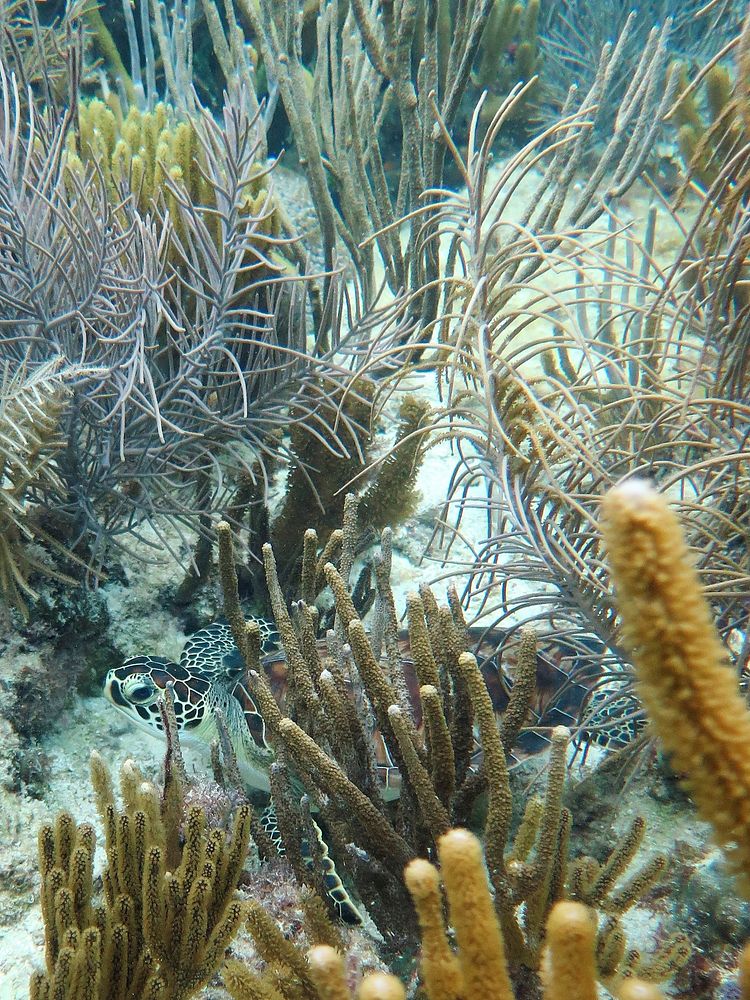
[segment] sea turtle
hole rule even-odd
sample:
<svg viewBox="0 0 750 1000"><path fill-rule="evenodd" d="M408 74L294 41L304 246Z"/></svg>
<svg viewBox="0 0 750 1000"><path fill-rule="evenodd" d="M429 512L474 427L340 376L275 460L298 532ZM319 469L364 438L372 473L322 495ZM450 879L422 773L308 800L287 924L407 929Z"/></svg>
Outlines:
<svg viewBox="0 0 750 1000"><path fill-rule="evenodd" d="M626 676L623 680L605 683L595 687L584 700L581 722L580 738L583 743L592 742L609 751L624 749L634 743L646 728L645 712L633 690L632 680Z"/></svg>
<svg viewBox="0 0 750 1000"><path fill-rule="evenodd" d="M243 681L245 666L227 623L217 622L192 635L185 644L178 663L160 656L140 655L129 658L119 667L108 670L104 683L104 696L133 722L150 733L163 733L164 727L159 704L168 684L172 684L174 712L181 740L211 742L219 737L215 711L221 708L241 773L250 790L270 792L269 771L274 755L266 740L265 722ZM322 864L326 889L342 921L354 925L362 923L362 915L345 888L336 870L320 827L311 819L319 841L318 857ZM261 629L261 649L272 685L277 691L283 670L278 669L283 660L278 651L278 635L271 623L258 619ZM280 854L285 853L277 825L274 806L271 802L261 813L260 823ZM313 865L312 853L304 839L300 851L308 864Z"/></svg>
<svg viewBox="0 0 750 1000"><path fill-rule="evenodd" d="M275 756L267 741L265 721L245 682L245 667L227 623L217 621L188 638L178 663L159 656L141 655L127 659L121 666L109 670L104 683L104 695L133 722L151 733L164 731L158 703L170 681L173 686L175 713L181 739L210 743L219 736L215 710L221 709L243 779L251 790L270 792L269 770ZM565 684L570 678L549 657L539 653L537 675L546 702L555 688L566 688L567 704L541 710L537 718L543 728L574 722L574 714L585 692L579 685ZM498 651L506 636L491 630L472 633L479 662L498 717L507 706L509 685L500 667ZM276 698L283 710L286 691L286 664L274 626L261 620L262 664ZM400 776L378 731L373 732L373 740L380 793L386 802L400 795ZM358 914L328 858L326 875L329 891L344 920L358 923ZM419 687L408 646L408 637L401 637L403 667L417 726L421 725ZM522 756L535 752L548 744L543 735L531 731L522 735ZM264 816L265 825L274 833L272 805Z"/></svg>
<svg viewBox="0 0 750 1000"><path fill-rule="evenodd" d="M209 744L219 736L215 713L217 708L222 710L243 777L250 789L270 792L269 771L274 756L267 742L263 717L243 682L245 667L227 622L216 622L200 630L187 639L178 663L159 656L140 655L129 658L120 666L109 670L104 681L104 695L134 723L152 734L164 732L159 703L169 682L173 682L174 710L181 739ZM262 653L272 656L278 651L278 637L273 626L260 619Z"/></svg>
<svg viewBox="0 0 750 1000"><path fill-rule="evenodd" d="M132 721L151 733L162 731L163 725L158 703L169 682L173 683L175 716L182 739L210 743L219 736L215 713L217 708L222 711L242 775L249 788L270 792L269 769L274 755L267 741L263 717L245 682L245 667L227 622L216 622L200 630L186 641L178 663L153 655L135 655L107 673L104 684L104 695ZM498 664L499 634L485 631L476 634L478 660L499 718L507 705L509 685ZM260 619L262 663L276 699L283 708L286 689L286 663L274 626ZM378 779L382 797L387 801L399 797L400 776L378 731L373 736ZM419 686L405 634L402 638L402 663L416 724L421 725ZM526 753L546 745L546 741L531 733L524 740ZM558 711L554 719L544 719L544 726L573 722L572 715ZM547 668L556 671L555 680L568 678L547 661Z"/></svg>

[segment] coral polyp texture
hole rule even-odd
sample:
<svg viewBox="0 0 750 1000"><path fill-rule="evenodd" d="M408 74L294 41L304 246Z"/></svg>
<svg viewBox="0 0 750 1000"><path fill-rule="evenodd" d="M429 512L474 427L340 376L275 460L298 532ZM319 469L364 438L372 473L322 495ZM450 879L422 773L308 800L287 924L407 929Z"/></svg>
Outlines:
<svg viewBox="0 0 750 1000"><path fill-rule="evenodd" d="M206 815L198 806L185 810L181 789L167 786L162 798L129 761L121 772L122 808L117 807L107 767L96 754L91 761L92 780L105 836L107 866L103 875L103 901L99 903L94 899L92 869L96 835L91 825L77 825L68 813L60 813L53 826L43 826L38 837L45 937L46 972L33 975L30 990L32 1000L48 1000L55 996L70 998L128 998L165 997L184 1000L206 984L223 960L226 949L246 915L246 906L235 897L235 888L244 863L249 839L249 806L238 809L231 833L207 828Z"/></svg>
<svg viewBox="0 0 750 1000"><path fill-rule="evenodd" d="M676 769L681 774L702 817L711 823L741 880L744 894L750 892L750 763L746 752L750 742L750 713L740 693L724 647L717 634L676 514L669 509L666 499L641 480L629 480L609 493L602 506L603 530L624 629L624 637L636 663L640 698Z"/></svg>

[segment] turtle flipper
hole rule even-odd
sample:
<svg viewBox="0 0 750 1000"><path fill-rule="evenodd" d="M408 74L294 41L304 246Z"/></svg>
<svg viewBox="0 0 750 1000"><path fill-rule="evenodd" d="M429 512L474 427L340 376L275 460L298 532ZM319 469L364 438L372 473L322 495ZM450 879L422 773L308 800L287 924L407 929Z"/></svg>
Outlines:
<svg viewBox="0 0 750 1000"><path fill-rule="evenodd" d="M310 817L320 848L320 856L322 860L323 876L327 894L331 901L339 918L344 923L357 926L364 924L362 915L343 884L331 857L322 831L314 817ZM271 802L261 813L260 824L271 840L280 856L285 856L285 849L278 825L275 807ZM303 838L300 845L302 859L311 872L316 864L307 838Z"/></svg>
<svg viewBox="0 0 750 1000"><path fill-rule="evenodd" d="M592 742L609 750L620 750L636 740L646 727L646 720L642 706L634 695L620 685L609 683L594 689L588 699L576 742L585 745Z"/></svg>
<svg viewBox="0 0 750 1000"><path fill-rule="evenodd" d="M281 834L279 829L275 807L272 802L263 809L260 818L260 825L271 841L279 856L284 857L286 852Z"/></svg>

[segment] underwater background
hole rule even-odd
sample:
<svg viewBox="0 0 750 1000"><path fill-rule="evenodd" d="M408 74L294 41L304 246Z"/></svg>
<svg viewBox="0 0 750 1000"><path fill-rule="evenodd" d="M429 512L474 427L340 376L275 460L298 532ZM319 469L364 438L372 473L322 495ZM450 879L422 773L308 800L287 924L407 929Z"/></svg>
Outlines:
<svg viewBox="0 0 750 1000"><path fill-rule="evenodd" d="M615 0L0 0L0 999L175 1000L200 995L247 1000L517 1000L750 997L749 457L750 407L750 6L733 0L625 4Z"/></svg>

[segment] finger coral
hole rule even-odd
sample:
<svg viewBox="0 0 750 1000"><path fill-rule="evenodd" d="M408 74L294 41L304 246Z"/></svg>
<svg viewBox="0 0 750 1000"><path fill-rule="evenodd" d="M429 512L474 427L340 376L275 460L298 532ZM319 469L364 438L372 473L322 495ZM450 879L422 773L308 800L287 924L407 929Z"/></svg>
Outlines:
<svg viewBox="0 0 750 1000"><path fill-rule="evenodd" d="M677 516L670 510L667 499L641 480L629 480L610 492L602 504L602 527L623 624L624 637L637 669L640 696L656 731L670 755L675 770L682 775L701 816L712 826L740 878L744 894L750 893L750 716L738 689L736 676L729 666L726 650L719 639Z"/></svg>
<svg viewBox="0 0 750 1000"><path fill-rule="evenodd" d="M610 987L636 972L650 979L666 978L685 962L691 949L682 935L669 936L649 957L627 952L621 918L663 874L667 859L655 856L624 883L619 882L640 847L645 823L637 819L602 860L570 857L571 814L562 804L570 735L565 727L553 728L544 797L528 799L520 826L512 828L513 794L508 757L532 709L536 656L534 633L524 632L518 672L501 728L490 691L501 681L486 642L474 654L464 650L471 642L455 592L444 609L427 587L407 597L407 631L400 636L383 553L376 573L380 606L370 634L364 627L346 579L356 541L356 497L346 501L340 569L328 561L322 570L332 593L336 615L326 640L314 641L319 609L300 600L288 609L279 581L272 546L263 547L270 603L284 651L261 659L257 622L245 623L239 604L230 526L219 525L219 555L226 613L247 666L247 690L264 718L272 764L271 784L282 840L298 879L318 892L314 871L299 859L301 789L331 835L331 853L379 930L406 949L413 933L400 876L406 863L406 886L415 902L425 946L424 975L449 998L451 988L434 983L472 977L468 993L479 996L483 974L474 953L495 949L488 935L497 922L502 933L504 961L492 957L492 982L500 983L505 962L508 995L521 982L538 982L547 918L563 898L589 907L596 946L596 977ZM455 896L458 916L451 918L464 959L457 962L444 944L438 874L425 859L437 851L448 897ZM486 794L484 853L470 834L446 833L469 815L481 792ZM304 535L308 562L314 566L317 538L310 530ZM481 889L489 879L495 897L486 911Z"/></svg>
<svg viewBox="0 0 750 1000"><path fill-rule="evenodd" d="M184 840L181 844L179 827L171 824L155 786L145 782L133 762L125 763L121 776L123 807L117 807L108 770L98 754L91 757L92 780L104 829L107 866L103 875L103 901L95 901L92 876L95 835L90 824L77 825L69 814L61 813L54 824L43 827L38 838L45 937L46 970L31 977L31 1000L184 1000L202 988L222 962L227 947L246 915L246 906L235 897L235 888L244 863L250 834L248 805L238 808L230 838L223 831L207 829L205 813L198 807L188 808L184 823ZM170 856L177 863L166 870Z"/></svg>

